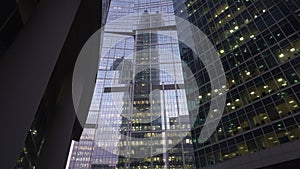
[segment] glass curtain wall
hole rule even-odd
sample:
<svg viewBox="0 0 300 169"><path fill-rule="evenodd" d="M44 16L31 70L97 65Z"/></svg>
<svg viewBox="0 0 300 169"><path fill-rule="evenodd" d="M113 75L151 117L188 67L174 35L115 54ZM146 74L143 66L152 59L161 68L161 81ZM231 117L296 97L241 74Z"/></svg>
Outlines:
<svg viewBox="0 0 300 169"><path fill-rule="evenodd" d="M190 130L189 106L186 94L184 75L178 41L171 37L177 37L173 4L172 0L112 0L108 14L107 25L105 29L101 57L94 94L87 121L80 141L73 146L69 165L69 169L124 168L194 168L193 145Z"/></svg>
<svg viewBox="0 0 300 169"><path fill-rule="evenodd" d="M209 140L204 143L194 142L197 167L203 167L212 165L267 149L300 139L300 59L299 55L300 49L300 22L299 15L300 1L294 0L285 1L281 0L209 0L205 1L189 0L174 0L175 15L186 19L201 29L208 37L218 51L226 74L228 91L226 105L223 116L217 129ZM204 122L203 120L207 115L211 97L209 80L205 68L192 59L193 52L184 46L181 46L181 55L188 65L197 65L197 81L199 81L201 103L199 109L199 118L192 133L194 138L198 138Z"/></svg>

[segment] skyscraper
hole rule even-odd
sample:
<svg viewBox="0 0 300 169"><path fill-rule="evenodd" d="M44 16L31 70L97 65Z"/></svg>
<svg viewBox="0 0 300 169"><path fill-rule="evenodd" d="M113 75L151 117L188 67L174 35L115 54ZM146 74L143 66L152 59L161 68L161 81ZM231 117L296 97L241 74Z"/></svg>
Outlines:
<svg viewBox="0 0 300 169"><path fill-rule="evenodd" d="M200 143L195 140L199 135L208 112L211 92L209 80L204 66L192 57L194 53L184 45L181 46L181 56L193 70L198 80L201 101L199 109L199 115L192 131L196 163L197 168L261 168L269 166L271 168L295 168L299 167L300 148L300 101L300 83L299 79L300 75L300 38L299 34L300 26L299 13L300 1L292 0L285 1L281 0L208 0L204 1L192 0L174 0L175 15L187 20L197 26L205 33L219 53L226 75L228 88L226 106L221 120L217 129L208 141Z"/></svg>
<svg viewBox="0 0 300 169"><path fill-rule="evenodd" d="M300 37L299 2L295 0L282 1L266 0L208 0L204 1L194 0L186 1L132 0L120 1L114 0L111 4L108 16L108 23L112 22L105 31L96 87L87 122L81 140L74 144L69 168L197 168L292 168L299 165L300 153L300 112L300 60L299 56L300 46ZM174 12L178 16L197 26L213 44L222 62L227 81L226 105L219 125L210 138L204 142L198 139L207 118L213 95L219 91L212 90L210 78L204 64L188 46L171 38L177 36ZM191 108L188 103L190 94L187 87L186 70L182 68L183 62L191 70L198 86L197 119L191 119ZM190 131L176 143L176 135L187 130ZM170 36L164 36L161 31L167 31ZM167 18L162 14L168 14Z"/></svg>
<svg viewBox="0 0 300 169"><path fill-rule="evenodd" d="M172 1L142 1L129 0L125 1L112 1L108 15L108 25L104 32L104 40L94 96L87 122L81 140L75 144L72 153L69 168L95 168L99 167L134 168L194 168L191 134L189 133L190 122L185 88L181 87L185 85L179 52L178 41L174 41L171 37L176 35L174 11ZM165 36L166 32L170 36ZM182 133L186 133L181 138Z"/></svg>

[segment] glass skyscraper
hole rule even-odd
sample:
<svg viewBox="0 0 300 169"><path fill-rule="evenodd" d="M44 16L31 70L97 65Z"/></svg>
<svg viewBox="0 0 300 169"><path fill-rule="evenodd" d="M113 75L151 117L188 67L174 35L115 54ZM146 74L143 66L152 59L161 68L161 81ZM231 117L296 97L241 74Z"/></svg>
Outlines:
<svg viewBox="0 0 300 169"><path fill-rule="evenodd" d="M299 55L300 49L300 22L299 15L300 1L294 0L208 0L201 1L196 0L174 0L175 15L187 20L200 28L207 36L218 51L226 74L227 82L227 97L226 106L221 120L217 129L208 141L202 143L194 142L195 159L197 168L209 166L216 168L258 168L294 159L300 159L299 143L300 133L300 96L300 59ZM192 131L193 138L198 138L203 124L202 119L206 118L210 102L210 85L205 68L192 59L193 52L182 44L181 49L182 58L192 67L199 82L201 101L199 109L199 118ZM288 152L292 152L298 155L288 156Z"/></svg>
<svg viewBox="0 0 300 169"><path fill-rule="evenodd" d="M178 42L171 37L177 37L174 10L172 1L148 0L141 1L134 0L118 1L111 1L107 22L107 26L104 30L104 36L95 91L86 124L80 141L74 144L68 168L168 168L195 168L188 106L188 101L186 94L184 77Z"/></svg>
<svg viewBox="0 0 300 169"><path fill-rule="evenodd" d="M110 6L104 37L95 90L88 118L80 142L73 145L69 169L102 168L211 168L259 168L300 158L300 118L300 56L300 37L299 0L199 0L112 0ZM216 130L207 141L202 142L198 139L208 114L213 94L210 79L204 65L188 46L171 38L177 36L175 16L185 19L199 28L213 44L221 60L227 80L226 104L222 118ZM188 82L183 64L184 62L194 76L199 89L197 95L197 118L192 120L190 114L193 109L189 102Z"/></svg>

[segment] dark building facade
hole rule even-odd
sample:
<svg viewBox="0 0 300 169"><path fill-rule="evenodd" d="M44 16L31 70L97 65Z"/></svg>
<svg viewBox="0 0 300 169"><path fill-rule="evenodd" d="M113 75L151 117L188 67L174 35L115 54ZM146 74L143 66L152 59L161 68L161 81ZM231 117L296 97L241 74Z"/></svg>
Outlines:
<svg viewBox="0 0 300 169"><path fill-rule="evenodd" d="M1 115L1 128L4 132L1 138L1 168L15 168L22 169L41 168L45 169L50 168L65 168L71 140L78 140L82 131L82 126L80 125L75 113L72 98L72 74L77 57L82 47L91 35L100 28L104 22L101 18L101 15L106 16L109 1L71 1L67 0L59 1L43 1L35 0L25 1L21 0L19 1L1 1L1 17L0 42L1 46L0 51L0 75L1 83L0 88L1 94L0 99Z"/></svg>
<svg viewBox="0 0 300 169"><path fill-rule="evenodd" d="M211 90L208 76L204 66L192 57L194 53L184 45L181 46L181 56L194 73L199 86L200 104L198 118L192 131L195 158L197 168L270 168L299 168L300 148L300 60L299 54L300 50L300 1L294 0L206 0L188 0L184 1L174 0L175 15L187 20L197 26L205 33L219 53L227 79L227 95L226 106L220 123L213 135L205 143L198 143L197 139L199 135L208 112L211 95Z"/></svg>
<svg viewBox="0 0 300 169"><path fill-rule="evenodd" d="M5 52L15 39L17 36L19 32L23 27L29 20L40 2L39 0L31 0L27 1L22 0L18 1L2 1L1 4L1 16L0 23L1 27L0 32L0 56L2 56L4 52Z"/></svg>

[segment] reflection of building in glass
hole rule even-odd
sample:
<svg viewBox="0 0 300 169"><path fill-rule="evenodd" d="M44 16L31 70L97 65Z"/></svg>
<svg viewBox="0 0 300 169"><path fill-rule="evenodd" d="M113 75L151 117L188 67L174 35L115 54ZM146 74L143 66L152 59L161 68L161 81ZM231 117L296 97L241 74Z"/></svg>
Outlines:
<svg viewBox="0 0 300 169"><path fill-rule="evenodd" d="M151 1L145 0L141 1L127 0L125 1L112 1L108 16L108 22L116 21L115 26L107 28L98 74L95 92L86 126L81 141L75 144L73 151L71 168L109 167L128 168L146 167L151 168L192 168L194 154L196 166L200 168L210 166L217 168L260 168L272 165L286 166L285 162L299 158L300 116L299 112L300 70L299 52L300 48L299 27L299 2L294 0L284 1L267 0L257 1L250 0L204 1L186 1L174 0L175 14L189 21L199 27L209 38L217 50L222 61L228 84L223 88L228 88L226 105L223 116L217 129L207 142L200 144L197 139L207 116L212 94L210 83L207 72L202 64L188 47L173 40L167 36L160 35L160 29L145 29L164 13L172 15L174 11L172 2L155 0ZM181 65L181 59L193 73L199 87L199 111L195 124L190 126L191 120L186 120L190 108L187 103L190 93L183 89L186 81L183 77L183 71L177 71ZM166 152L155 154L161 150L166 150L178 133L178 126L188 129L192 128L192 133L184 137L170 149ZM165 23L175 23L174 17L162 18L164 25L155 25L162 27L166 26L171 37L177 35L175 29ZM135 19L131 22L117 19L130 14L141 14L141 18ZM161 48L171 53L159 58ZM134 158L134 156L149 153L153 157ZM160 116L149 121L154 115ZM138 139L150 139L144 142ZM160 139L155 140L155 136Z"/></svg>
<svg viewBox="0 0 300 169"><path fill-rule="evenodd" d="M120 71L120 75L130 73L135 75L130 82L129 87L129 92L125 91L124 94L129 96L123 98L124 103L122 113L122 122L120 126L121 132L120 133L128 137L123 137L119 140L120 142L119 151L124 155L130 151L134 154L137 152L141 153L148 153L143 151L148 151L152 149L143 147L153 147L153 145L132 145L129 139L134 138L141 139L150 138L146 135L151 131L154 134L161 134L161 122L161 118L157 118L161 115L160 100L160 96L153 98L153 95L150 96L150 92L157 86L159 86L159 79L158 58L159 56L156 47L158 43L157 38L157 33L150 30L150 24L152 21L147 10L145 10L138 21L137 30L133 30L136 34L134 35L136 43L135 47L136 51L133 57L134 57L131 71L125 72L129 70L124 69ZM153 160L133 159L130 154L129 157L120 156L117 167L121 168L142 166L146 166L150 167L154 165L151 161ZM156 128L160 130L154 130L151 128ZM162 148L159 144L157 147ZM164 165L163 161L160 165ZM140 130L135 130L136 127Z"/></svg>
<svg viewBox="0 0 300 169"><path fill-rule="evenodd" d="M111 26L105 30L103 48L99 68L95 91L86 125L80 142L74 144L69 168L103 168L107 167L128 168L194 168L193 147L190 131L190 119L188 115L188 105L186 95L185 84L179 51L178 41L171 38L176 36L174 12L172 1L144 0L146 1L125 0L127 1L111 1L107 23L114 21ZM142 14L136 18L116 20L121 17L131 14ZM161 14L169 14L163 18ZM165 35L159 34L163 31Z"/></svg>
<svg viewBox="0 0 300 169"><path fill-rule="evenodd" d="M228 91L226 105L223 116L217 129L208 141L202 144L196 142L199 135L207 114L212 95L208 76L204 66L194 59L193 54L186 46L182 45L181 50L182 58L195 74L200 88L199 93L200 106L198 118L192 132L195 151L195 156L197 168L214 165L214 168L258 168L295 159L300 158L299 140L300 136L300 115L299 110L300 102L300 59L299 55L300 49L300 39L299 35L300 25L299 15L300 1L263 0L259 1L249 0L243 0L235 1L231 0L223 1L219 0L203 1L189 0L185 1L174 0L175 15L186 19L200 28L208 37L218 51L226 74Z"/></svg>
<svg viewBox="0 0 300 169"><path fill-rule="evenodd" d="M136 49L132 65L135 76L129 87L129 101L133 104L126 104L126 98L125 96L122 114L122 122L120 126L122 135L123 134L129 137L122 137L120 140L120 144L119 149L121 155L130 152L129 157L120 156L118 163L118 168L134 168L141 167L160 168L164 167L169 168L191 168L193 163L192 145L190 135L182 139L185 141L173 146L171 150L166 153L160 152L162 150L167 148L165 141L173 141L172 134L174 135L174 131L166 132L167 126L172 126L175 130L175 125L180 126L189 126L189 119L186 114L185 118L187 120L179 122L177 116L169 118L171 120L165 120L169 115L164 109L163 103L164 105L163 97L167 97L164 91L168 89L170 93L175 93L175 84L168 84L166 88L163 81L161 81L160 74L165 72L160 72L159 67L159 45L163 45L163 43L159 42L157 30L152 28L163 27L161 17L159 13L150 15L146 9L138 21L137 30L135 31L136 43L135 49ZM132 138L136 138L137 142L143 142L143 144L132 144ZM151 150L151 157L141 158L144 154L148 154ZM123 69L123 71L118 73L121 74L129 70ZM155 136L158 136L158 139L151 139ZM138 141L140 140L150 140L148 141ZM175 100L174 96L171 100ZM131 158L133 157L140 157L138 158Z"/></svg>

